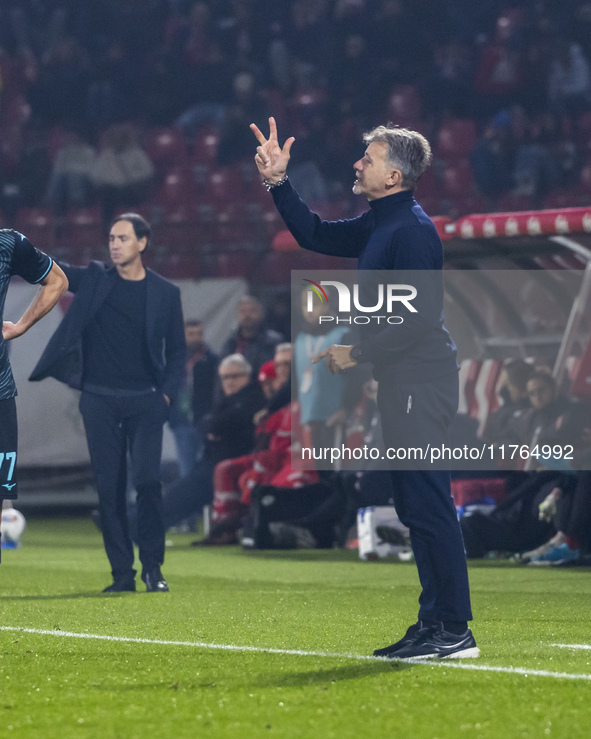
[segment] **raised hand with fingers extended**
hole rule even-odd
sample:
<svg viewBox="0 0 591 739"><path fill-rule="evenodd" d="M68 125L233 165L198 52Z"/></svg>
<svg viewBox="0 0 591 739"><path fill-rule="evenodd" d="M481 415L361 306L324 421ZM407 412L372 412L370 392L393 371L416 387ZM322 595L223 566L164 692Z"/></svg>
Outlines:
<svg viewBox="0 0 591 739"><path fill-rule="evenodd" d="M272 116L269 120L269 125L270 131L268 140L255 124L250 124L250 127L257 139L259 143L255 157L255 162L264 182L270 185L276 184L285 176L287 167L290 157L290 151L295 139L294 137L287 138L282 148L278 144L277 127L275 119Z"/></svg>

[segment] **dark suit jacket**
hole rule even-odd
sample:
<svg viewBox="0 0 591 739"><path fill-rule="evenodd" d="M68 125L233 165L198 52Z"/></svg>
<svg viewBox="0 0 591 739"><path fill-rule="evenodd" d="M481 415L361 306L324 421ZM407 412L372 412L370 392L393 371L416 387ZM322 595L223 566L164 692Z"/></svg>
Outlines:
<svg viewBox="0 0 591 739"><path fill-rule="evenodd" d="M253 415L264 407L264 397L259 383L251 383L234 394L224 397L214 408L210 416L206 416L204 420L205 431L215 436L216 440L207 440L207 451L209 459L216 464L222 460L246 455L253 451L255 443L255 428L253 422Z"/></svg>
<svg viewBox="0 0 591 739"><path fill-rule="evenodd" d="M103 304L114 284L116 276L116 268L107 266L100 262L91 262L88 267L75 267L65 264L60 264L69 279L69 289L74 295L71 306L53 335L29 379L35 382L51 376L76 389L81 389L83 374L82 334ZM183 319L179 289L151 270L147 270L146 337L149 354L155 369L159 390L171 398L175 396L182 384L186 354Z"/></svg>

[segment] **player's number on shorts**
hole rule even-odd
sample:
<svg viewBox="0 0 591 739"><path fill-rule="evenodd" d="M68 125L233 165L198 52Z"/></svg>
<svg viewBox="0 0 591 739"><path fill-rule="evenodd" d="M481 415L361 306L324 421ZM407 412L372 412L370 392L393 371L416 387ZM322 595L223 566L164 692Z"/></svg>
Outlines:
<svg viewBox="0 0 591 739"><path fill-rule="evenodd" d="M7 482L10 482L13 476L16 460L16 452L12 452L4 453L0 452L0 469L5 461L10 462L9 470L6 478Z"/></svg>

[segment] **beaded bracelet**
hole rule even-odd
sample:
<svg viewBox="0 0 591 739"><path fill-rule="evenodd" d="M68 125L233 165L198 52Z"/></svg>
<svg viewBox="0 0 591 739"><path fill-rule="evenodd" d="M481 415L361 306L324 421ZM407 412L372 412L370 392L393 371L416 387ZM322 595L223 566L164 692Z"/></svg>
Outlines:
<svg viewBox="0 0 591 739"><path fill-rule="evenodd" d="M267 180L262 180L262 184L268 192L284 184L288 179L287 173L282 178L275 183L272 183Z"/></svg>

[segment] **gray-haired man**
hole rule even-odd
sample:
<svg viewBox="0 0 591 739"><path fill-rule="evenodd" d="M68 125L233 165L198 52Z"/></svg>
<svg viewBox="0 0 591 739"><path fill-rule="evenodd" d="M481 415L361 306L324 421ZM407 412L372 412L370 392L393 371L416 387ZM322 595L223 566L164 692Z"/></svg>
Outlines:
<svg viewBox="0 0 591 739"><path fill-rule="evenodd" d="M413 198L413 189L431 161L430 145L420 133L389 126L379 126L363 136L367 146L364 156L353 165L356 175L353 192L367 196L371 209L357 218L338 222L324 222L303 203L287 179L286 171L294 138L279 147L275 120L271 118L268 140L254 124L250 126L259 142L255 162L285 223L302 247L324 254L357 258L360 270L414 270L427 289L419 289L419 312L399 326L387 324L369 332L357 346L333 346L320 353L313 361L326 360L330 373L339 373L362 362L370 362L379 385L378 403L386 448L420 448L447 443L447 429L457 410L458 392L456 349L443 323L442 245L435 226ZM422 587L418 620L397 643L373 653L378 656L398 659L440 657L478 657L479 651L467 622L472 619L466 563L462 537L450 491L449 471L405 468L391 470L396 509L401 520L408 526Z"/></svg>

